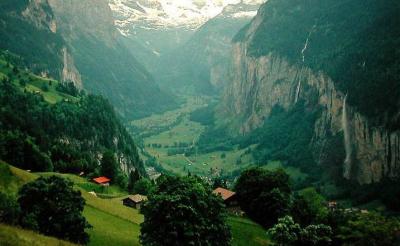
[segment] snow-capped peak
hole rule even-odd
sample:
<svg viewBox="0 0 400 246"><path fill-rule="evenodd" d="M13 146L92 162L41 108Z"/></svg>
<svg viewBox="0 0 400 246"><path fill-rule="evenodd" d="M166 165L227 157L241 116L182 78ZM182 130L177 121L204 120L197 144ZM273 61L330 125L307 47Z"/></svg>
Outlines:
<svg viewBox="0 0 400 246"><path fill-rule="evenodd" d="M196 29L212 18L220 14L227 5L242 3L252 5L259 5L266 0L110 0L109 5L114 14L116 25L123 35L128 35L132 28L163 29L170 28L183 27L191 29ZM241 17L244 15L251 16L256 14L255 10L247 13L239 13L236 15L232 15L232 17Z"/></svg>

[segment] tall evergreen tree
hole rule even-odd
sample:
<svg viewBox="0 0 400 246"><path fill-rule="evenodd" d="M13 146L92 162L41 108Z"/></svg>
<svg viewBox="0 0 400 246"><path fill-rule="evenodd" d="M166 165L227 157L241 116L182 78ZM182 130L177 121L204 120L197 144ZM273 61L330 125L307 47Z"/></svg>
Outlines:
<svg viewBox="0 0 400 246"><path fill-rule="evenodd" d="M106 176L111 179L111 183L115 183L119 173L119 167L114 154L113 152L108 150L109 151L104 152L103 155L101 162L101 174L104 176Z"/></svg>

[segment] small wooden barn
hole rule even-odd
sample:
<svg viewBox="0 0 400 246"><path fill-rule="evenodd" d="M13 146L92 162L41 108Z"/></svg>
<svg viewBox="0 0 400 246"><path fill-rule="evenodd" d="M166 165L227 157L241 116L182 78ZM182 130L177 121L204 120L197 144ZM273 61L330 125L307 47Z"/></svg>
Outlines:
<svg viewBox="0 0 400 246"><path fill-rule="evenodd" d="M123 201L123 205L134 208L139 209L140 209L141 205L146 201L147 201L147 196L142 195L138 194L134 194L136 195L131 195L126 198L121 201Z"/></svg>
<svg viewBox="0 0 400 246"><path fill-rule="evenodd" d="M224 202L227 207L232 207L237 206L236 193L232 191L219 187L212 192L215 194L220 195Z"/></svg>

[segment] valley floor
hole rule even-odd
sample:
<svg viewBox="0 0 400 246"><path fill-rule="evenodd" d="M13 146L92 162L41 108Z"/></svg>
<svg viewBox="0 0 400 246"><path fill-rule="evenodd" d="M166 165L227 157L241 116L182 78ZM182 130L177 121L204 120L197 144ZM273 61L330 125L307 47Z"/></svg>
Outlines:
<svg viewBox="0 0 400 246"><path fill-rule="evenodd" d="M228 151L214 151L206 153L197 153L188 156L178 151L187 148L198 148L197 143L201 135L205 131L207 127L190 119L191 113L212 103L215 99L204 96L187 96L182 99L185 101L180 108L160 114L156 114L149 117L134 121L130 123L133 133L135 139L141 139L143 147L142 152L154 157L164 170L179 175L187 175L188 172L206 178L210 180L217 176L229 173L240 173L241 170L255 165L253 156L248 150L256 147L256 145L241 149L237 146ZM287 172L295 180L307 178L298 168L288 167L284 167ZM265 168L272 169L283 167L279 161L266 163ZM142 155L143 160L147 159L146 155Z"/></svg>

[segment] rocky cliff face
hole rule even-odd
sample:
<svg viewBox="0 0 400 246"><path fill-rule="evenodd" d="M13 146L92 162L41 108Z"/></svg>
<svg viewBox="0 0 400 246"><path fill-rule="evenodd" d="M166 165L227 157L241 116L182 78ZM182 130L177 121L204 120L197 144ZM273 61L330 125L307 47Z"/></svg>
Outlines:
<svg viewBox="0 0 400 246"><path fill-rule="evenodd" d="M231 83L226 89L218 113L220 118L231 120L236 123L230 123L232 131L238 134L246 134L261 126L266 118L268 118L274 106L278 105L286 109L292 107L301 100L306 100L308 107L321 107L321 114L315 123L314 134L311 144L315 150L314 156L317 162L321 152L325 151L324 144L329 136L343 136L343 145L346 152L346 157L343 161L343 177L350 180L354 180L361 184L367 184L381 181L385 178L400 178L400 131L393 131L381 126L372 125L369 119L361 113L347 101L347 94L339 90L333 80L324 71L317 72L300 63L294 63L273 51L266 55L255 57L248 54L248 48L254 34L259 27L264 17L260 14L253 21L250 27L246 30L245 37L242 41L235 44L233 48L233 59ZM307 49L307 40L303 50L300 55Z"/></svg>
<svg viewBox="0 0 400 246"><path fill-rule="evenodd" d="M161 57L160 68L157 74L161 74L160 79L161 83L166 84L173 84L176 88L184 87L202 93L211 93L216 90L220 90L227 82L227 78L231 56L232 39L239 30L251 21L255 15L259 6L256 4L248 4L240 3L226 6L222 12L199 28L187 42L170 54Z"/></svg>
<svg viewBox="0 0 400 246"><path fill-rule="evenodd" d="M6 49L24 58L24 65L30 68L38 74L45 76L50 76L63 81L73 81L78 87L82 88L82 83L81 76L70 53L67 49L67 45L64 41L60 34L55 15L47 0L17 1L12 1L7 0L5 3L7 7L3 9L0 15L2 19L2 31L4 36L1 41L1 48ZM10 2L8 7L7 5L8 1Z"/></svg>
<svg viewBox="0 0 400 246"><path fill-rule="evenodd" d="M62 50L63 58L63 67L61 80L64 81L72 81L77 88L82 89L83 89L83 86L81 76L78 70L75 65L75 63L73 58L66 47L65 46Z"/></svg>
<svg viewBox="0 0 400 246"><path fill-rule="evenodd" d="M67 80L74 80L76 85L96 94L101 94L109 99L121 116L130 119L148 115L152 112L158 112L170 107L174 104L172 98L167 94L161 91L154 81L151 75L135 57L132 50L129 50L121 40L121 36L114 24L113 14L106 0L90 0L86 1L74 0L48 0L57 22L57 30L67 43L62 52L63 62L62 79Z"/></svg>
<svg viewBox="0 0 400 246"><path fill-rule="evenodd" d="M61 29L63 37L70 41L79 37L78 33L83 33L86 35L93 36L104 41L111 46L117 36L117 30L114 26L114 22L112 13L106 1L102 0L88 0L84 1L70 0L48 0L49 4L54 12L57 22Z"/></svg>
<svg viewBox="0 0 400 246"><path fill-rule="evenodd" d="M49 6L47 0L33 0L31 1L30 1L26 8L22 13L22 16L28 21L32 23L38 28L43 29L48 29L52 31L50 32L56 33L57 29L56 21L52 12L49 8Z"/></svg>

